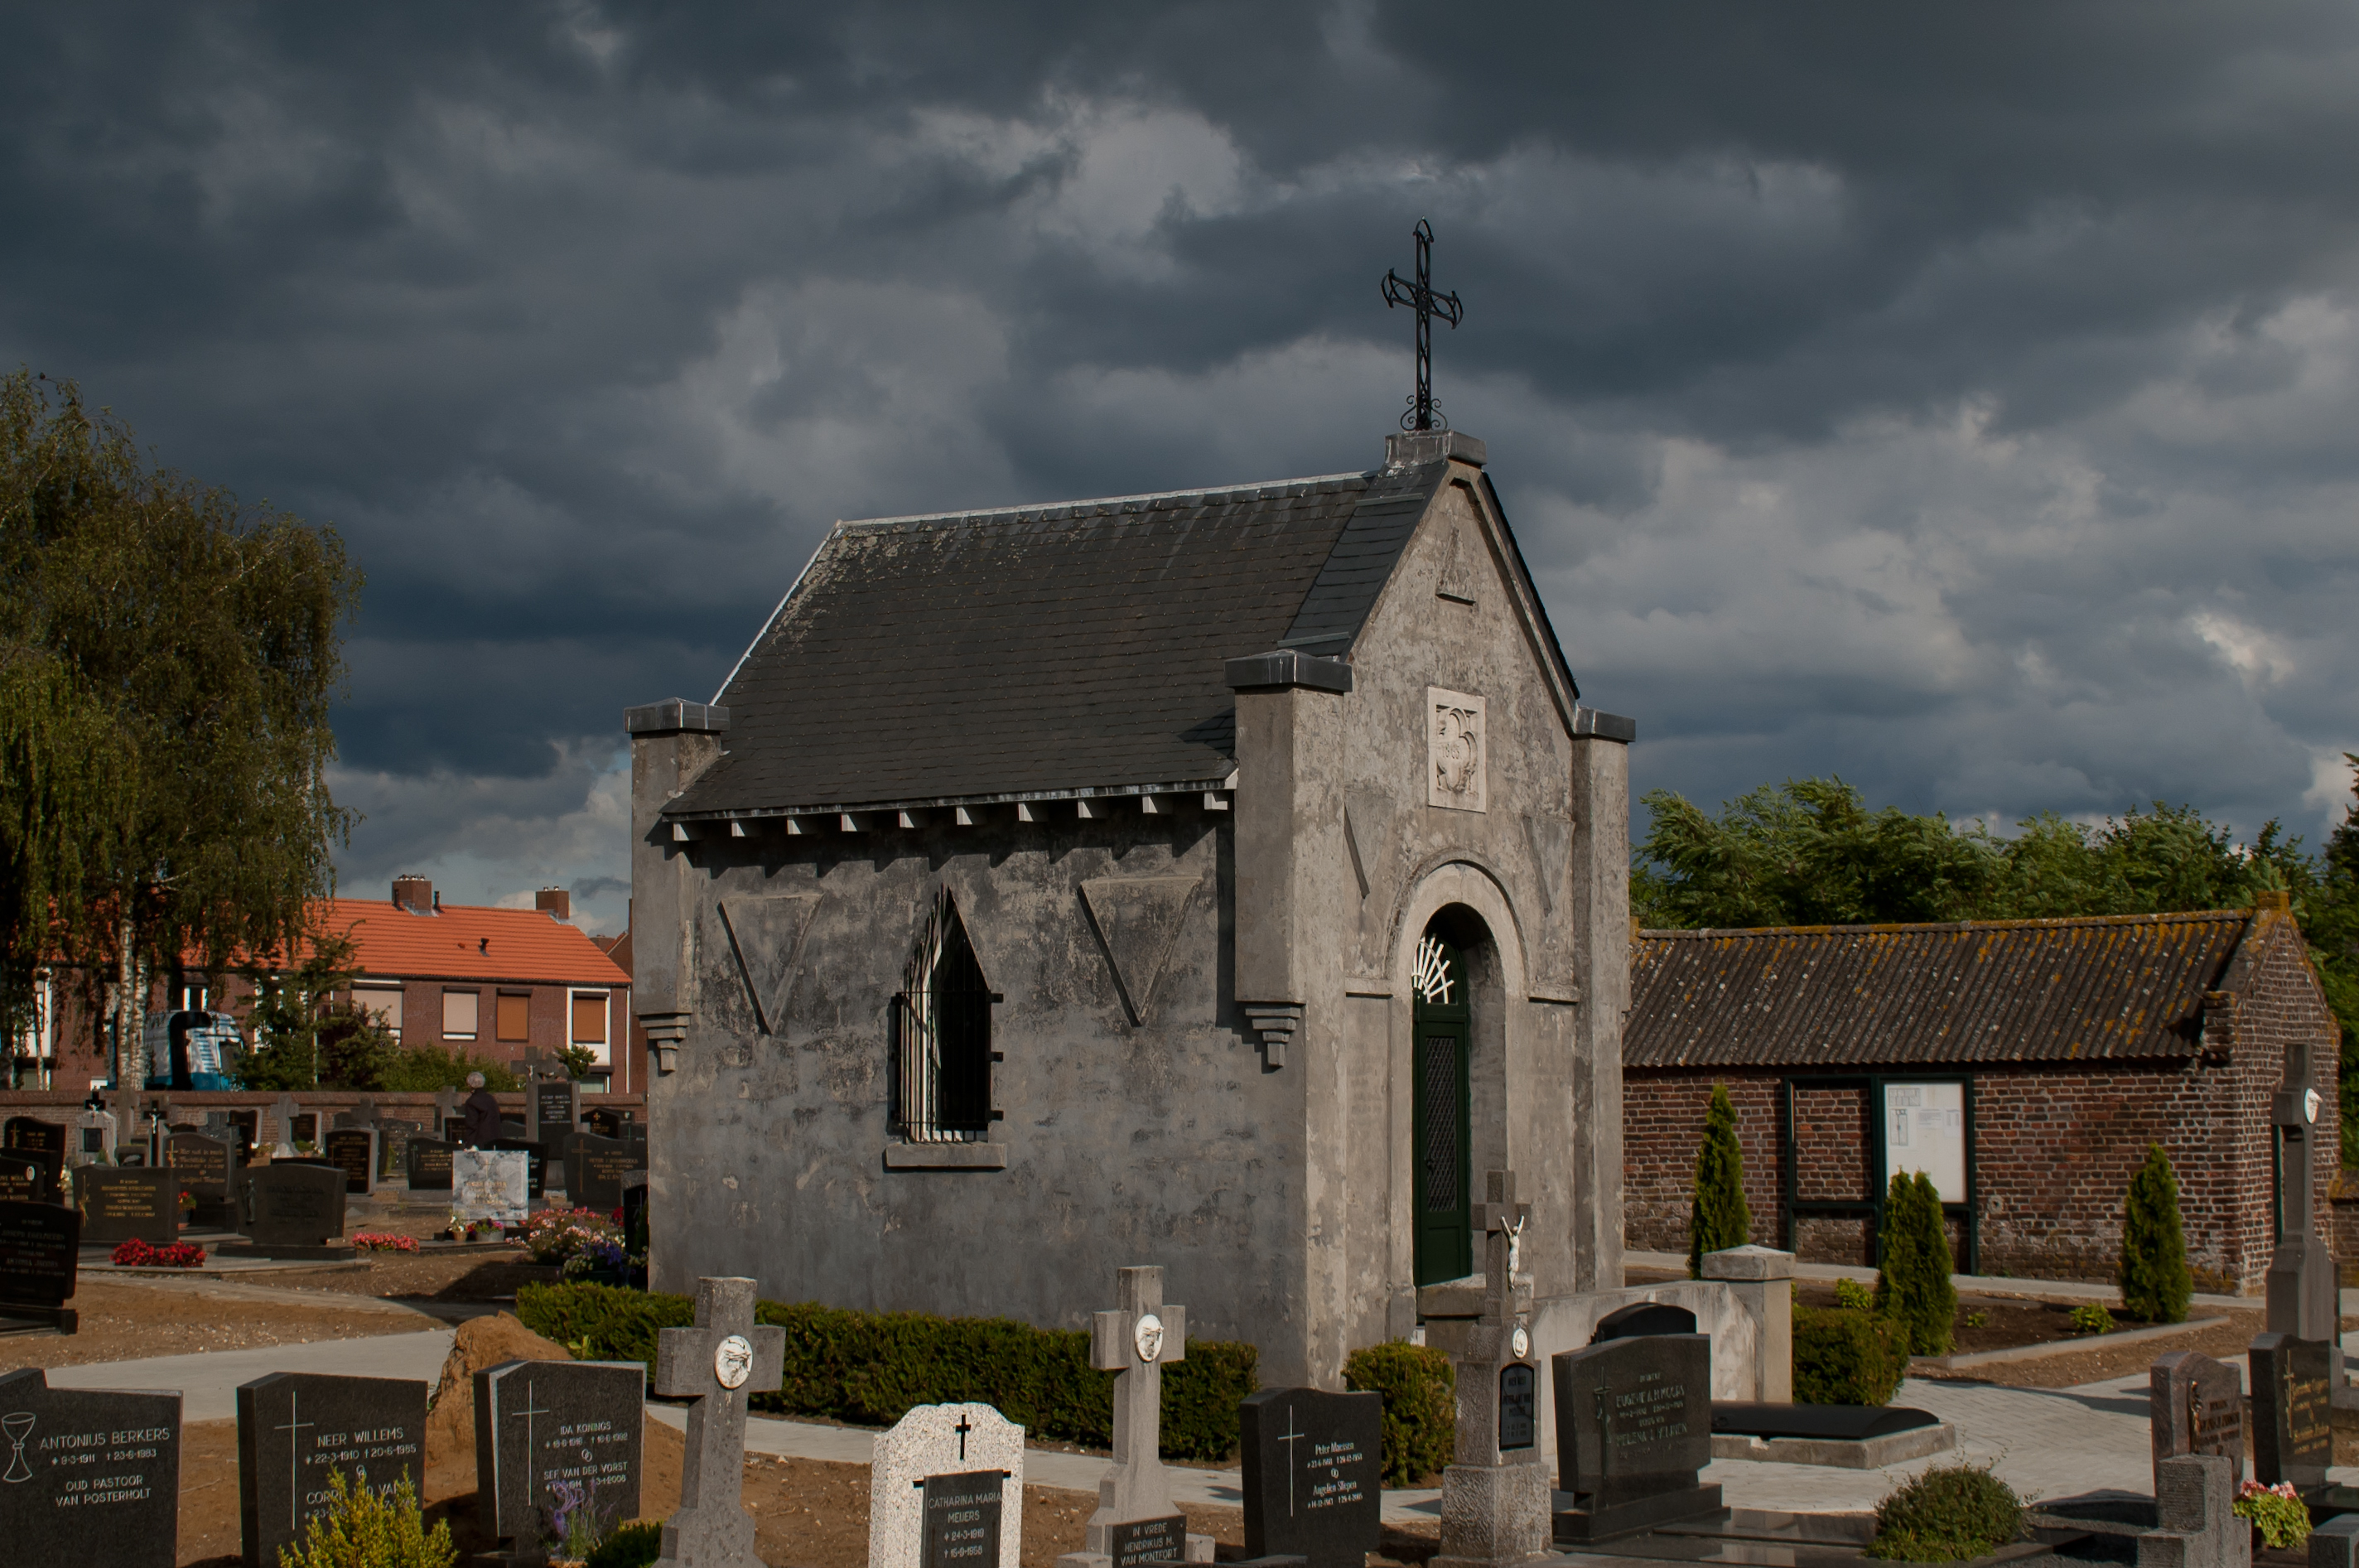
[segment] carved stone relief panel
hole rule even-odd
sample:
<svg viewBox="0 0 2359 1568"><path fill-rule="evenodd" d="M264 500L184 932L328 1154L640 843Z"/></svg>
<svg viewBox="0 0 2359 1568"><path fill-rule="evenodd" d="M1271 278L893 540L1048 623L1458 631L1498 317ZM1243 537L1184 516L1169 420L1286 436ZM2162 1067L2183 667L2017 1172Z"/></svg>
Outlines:
<svg viewBox="0 0 2359 1568"><path fill-rule="evenodd" d="M1438 807L1475 811L1486 811L1486 755L1487 729L1484 697L1430 686L1426 691L1429 804Z"/></svg>

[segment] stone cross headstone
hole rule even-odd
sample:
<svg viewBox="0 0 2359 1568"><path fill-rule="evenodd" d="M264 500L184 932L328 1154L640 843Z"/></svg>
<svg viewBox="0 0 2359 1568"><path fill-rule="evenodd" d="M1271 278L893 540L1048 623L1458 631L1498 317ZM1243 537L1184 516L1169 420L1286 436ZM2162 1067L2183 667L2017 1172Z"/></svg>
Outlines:
<svg viewBox="0 0 2359 1568"><path fill-rule="evenodd" d="M60 1202L63 1157L53 1151L34 1148L0 1149L0 1200L52 1204Z"/></svg>
<svg viewBox="0 0 2359 1568"><path fill-rule="evenodd" d="M377 1161L376 1149L378 1132L373 1127L346 1127L328 1131L322 1142L322 1151L331 1163L345 1173L348 1194L365 1195L374 1193Z"/></svg>
<svg viewBox="0 0 2359 1568"><path fill-rule="evenodd" d="M78 1313L63 1304L75 1294L81 1221L74 1209L46 1203L0 1201L0 1320L47 1324L66 1334L76 1332Z"/></svg>
<svg viewBox="0 0 2359 1568"><path fill-rule="evenodd" d="M1516 1200L1516 1179L1511 1171L1485 1172L1485 1199L1473 1216L1484 1236L1485 1289L1484 1312L1469 1329L1455 1363L1458 1389L1455 1458L1444 1474L1440 1548L1431 1568L1487 1568L1528 1563L1549 1550L1551 1492L1536 1438L1537 1370L1529 1335L1530 1280L1518 1272L1520 1234L1531 1216L1530 1204Z"/></svg>
<svg viewBox="0 0 2359 1568"><path fill-rule="evenodd" d="M296 1120L300 1108L291 1094L282 1094L274 1105L273 1115L277 1134L274 1155L280 1158L290 1158L296 1154Z"/></svg>
<svg viewBox="0 0 2359 1568"><path fill-rule="evenodd" d="M529 1212L528 1160L523 1152L456 1148L451 1154L452 1212L461 1221L489 1219L504 1225L521 1225Z"/></svg>
<svg viewBox="0 0 2359 1568"><path fill-rule="evenodd" d="M380 1115L372 1096L364 1095L355 1105L332 1117L331 1128L366 1128L377 1127L380 1121Z"/></svg>
<svg viewBox="0 0 2359 1568"><path fill-rule="evenodd" d="M454 1141L451 1138L451 1124L459 1118L462 1096L456 1087L445 1086L435 1093L434 1120L431 1129L439 1138Z"/></svg>
<svg viewBox="0 0 2359 1568"><path fill-rule="evenodd" d="M1306 1388L1265 1388L1243 1399L1239 1409L1245 1541L1247 1557L1300 1556L1310 1568L1364 1568L1366 1554L1380 1545L1383 1397L1375 1393L1334 1393Z"/></svg>
<svg viewBox="0 0 2359 1568"><path fill-rule="evenodd" d="M2253 1529L2232 1510L2237 1486L2228 1459L2217 1454L2188 1454L2156 1462L2156 1501L2158 1530L2136 1537L2136 1561L2140 1568L2251 1568Z"/></svg>
<svg viewBox="0 0 2359 1568"><path fill-rule="evenodd" d="M179 1181L170 1171L93 1166L77 1168L74 1180L76 1205L82 1216L82 1240L84 1244L114 1246L136 1238L158 1246L170 1245L179 1238Z"/></svg>
<svg viewBox="0 0 2359 1568"><path fill-rule="evenodd" d="M2280 1334L2265 1334L2253 1340L2248 1357L2252 1371L2254 1476L2266 1486L2290 1481L2298 1490L2321 1486L2332 1459L2330 1359L2325 1343Z"/></svg>
<svg viewBox="0 0 2359 1568"><path fill-rule="evenodd" d="M2266 1276L2267 1332L2332 1345L2339 1344L2337 1270L2330 1250L2317 1232L2312 1192L2313 1175L2310 1151L2322 1099L2313 1088L2285 1088L2274 1096L2272 1118L2283 1147L2280 1166L2281 1235ZM2287 1082L2303 1083L2309 1077L2307 1050L2290 1052Z"/></svg>
<svg viewBox="0 0 2359 1568"><path fill-rule="evenodd" d="M453 1158L460 1145L420 1138L408 1140L404 1178L410 1192L450 1192L453 1190Z"/></svg>
<svg viewBox="0 0 2359 1568"><path fill-rule="evenodd" d="M346 1179L342 1171L321 1165L275 1161L246 1171L239 1183L238 1230L245 1240L215 1247L216 1253L296 1259L351 1257L350 1247L332 1244L345 1234Z"/></svg>
<svg viewBox="0 0 2359 1568"><path fill-rule="evenodd" d="M509 1361L473 1374L478 1514L485 1533L513 1541L512 1563L540 1564L576 1535L595 1541L638 1517L640 1503L646 1369L641 1363ZM587 1551L566 1551L562 1556L587 1556Z"/></svg>
<svg viewBox="0 0 2359 1568"><path fill-rule="evenodd" d="M871 1473L868 1568L1019 1568L1025 1431L984 1403L917 1406L874 1442Z"/></svg>
<svg viewBox="0 0 2359 1568"><path fill-rule="evenodd" d="M244 1554L248 1565L277 1564L280 1547L300 1545L308 1522L333 1507L329 1475L341 1470L352 1487L387 1497L406 1475L422 1498L428 1386L426 1382L311 1373L276 1373L239 1386L236 1391L239 1496Z"/></svg>
<svg viewBox="0 0 2359 1568"><path fill-rule="evenodd" d="M691 1398L681 1482L682 1507L665 1522L657 1568L763 1568L754 1551L756 1523L742 1505L745 1426L751 1394L777 1390L784 1374L784 1329L753 1323L756 1281L749 1278L707 1278L699 1280L695 1327L660 1330L654 1391L667 1398Z"/></svg>
<svg viewBox="0 0 2359 1568"><path fill-rule="evenodd" d="M1560 1543L1590 1543L1669 1523L1717 1514L1722 1506L1722 1486L1699 1485L1698 1472L1712 1462L1711 1342L1706 1334L1677 1334L1619 1337L1551 1358L1561 1490L1573 1495L1574 1507L1555 1515L1555 1537Z"/></svg>
<svg viewBox="0 0 2359 1568"><path fill-rule="evenodd" d="M2231 1461L2231 1486L2241 1483L2246 1445L2243 1409L2243 1379L2237 1367L2195 1352L2183 1350L2158 1357L2150 1367L2150 1418L2152 1450L2155 1464L2190 1454L2220 1454Z"/></svg>
<svg viewBox="0 0 2359 1568"><path fill-rule="evenodd" d="M27 1368L0 1376L0 1534L14 1563L59 1565L104 1564L106 1568L173 1568L178 1555L181 1397L176 1392L50 1388L41 1369Z"/></svg>
<svg viewBox="0 0 2359 1568"><path fill-rule="evenodd" d="M1113 1463L1101 1477L1098 1506L1087 1524L1084 1551L1060 1556L1060 1568L1135 1568L1137 1563L1164 1561L1211 1562L1212 1538L1187 1534L1185 1518L1171 1499L1169 1477L1158 1455L1161 1367L1185 1359L1185 1306L1163 1302L1161 1267L1124 1267L1117 1271L1117 1307L1093 1314L1090 1365L1114 1373Z"/></svg>

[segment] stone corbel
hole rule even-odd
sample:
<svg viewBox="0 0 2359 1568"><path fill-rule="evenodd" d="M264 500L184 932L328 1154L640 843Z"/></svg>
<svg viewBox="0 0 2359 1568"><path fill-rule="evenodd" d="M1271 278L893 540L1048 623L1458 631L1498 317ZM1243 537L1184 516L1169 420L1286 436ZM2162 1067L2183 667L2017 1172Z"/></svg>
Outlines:
<svg viewBox="0 0 2359 1568"><path fill-rule="evenodd" d="M667 1076L677 1071L679 1051L686 1035L692 1014L685 1013L641 1014L640 1021L647 1039L649 1050L655 1054L658 1076Z"/></svg>
<svg viewBox="0 0 2359 1568"><path fill-rule="evenodd" d="M1248 1002L1240 1004L1248 1020L1248 1028L1259 1036L1258 1045L1264 1054L1265 1071L1275 1071L1285 1067L1288 1043L1303 1025L1306 1006L1299 1002L1280 1002L1260 1003Z"/></svg>

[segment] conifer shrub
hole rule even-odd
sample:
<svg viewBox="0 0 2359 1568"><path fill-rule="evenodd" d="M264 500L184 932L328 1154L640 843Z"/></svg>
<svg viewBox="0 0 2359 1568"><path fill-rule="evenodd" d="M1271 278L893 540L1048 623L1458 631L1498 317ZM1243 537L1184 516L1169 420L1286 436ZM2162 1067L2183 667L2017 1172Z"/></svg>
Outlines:
<svg viewBox="0 0 2359 1568"><path fill-rule="evenodd" d="M356 1486L339 1470L330 1473L331 1506L308 1522L301 1545L280 1548L278 1568L453 1568L457 1554L447 1520L427 1530L414 1484L405 1474L390 1495L382 1495L364 1483Z"/></svg>
<svg viewBox="0 0 2359 1568"><path fill-rule="evenodd" d="M1447 1467L1454 1458L1455 1418L1454 1368L1448 1356L1437 1348L1394 1341L1353 1351L1343 1367L1347 1389L1377 1392L1384 1397L1381 1463L1385 1486L1411 1486Z"/></svg>
<svg viewBox="0 0 2359 1568"><path fill-rule="evenodd" d="M1904 1325L1914 1355L1945 1355L1952 1345L1957 1305L1952 1260L1937 1192L1928 1176L1896 1174L1891 1180L1878 1236L1880 1265L1874 1298L1877 1313L1895 1318Z"/></svg>
<svg viewBox="0 0 2359 1568"><path fill-rule="evenodd" d="M1815 1309L1796 1305L1791 1315L1793 1399L1799 1404L1885 1406L1896 1396L1906 1372L1909 1351L1906 1328L1894 1319L1850 1309Z"/></svg>
<svg viewBox="0 0 2359 1568"><path fill-rule="evenodd" d="M587 1568L648 1568L660 1555L661 1524L654 1521L639 1521L622 1526L606 1538L587 1558Z"/></svg>
<svg viewBox="0 0 2359 1568"><path fill-rule="evenodd" d="M1707 1112L1705 1134L1697 1157L1691 1202L1689 1269L1691 1278L1701 1278L1701 1262L1706 1253L1747 1244L1751 1216L1743 1192L1743 1156L1736 1133L1737 1116L1724 1083L1715 1083Z"/></svg>
<svg viewBox="0 0 2359 1568"><path fill-rule="evenodd" d="M2022 1530L2023 1503L2012 1488L1984 1466L1962 1463L1927 1470L1890 1493L1875 1510L1876 1533L1863 1555L1872 1558L1920 1563L1957 1562L1980 1557L2014 1541Z"/></svg>
<svg viewBox="0 0 2359 1568"><path fill-rule="evenodd" d="M2174 1169L2159 1144L2149 1144L2144 1162L2127 1187L2118 1283L2126 1314L2153 1323L2182 1322L2187 1316L2192 1291Z"/></svg>

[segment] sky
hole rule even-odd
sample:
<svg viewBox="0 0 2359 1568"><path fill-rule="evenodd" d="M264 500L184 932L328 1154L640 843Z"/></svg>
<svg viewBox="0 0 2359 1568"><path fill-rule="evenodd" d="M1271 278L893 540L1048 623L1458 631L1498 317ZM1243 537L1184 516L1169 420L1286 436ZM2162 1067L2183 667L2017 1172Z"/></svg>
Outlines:
<svg viewBox="0 0 2359 1568"><path fill-rule="evenodd" d="M334 794L364 815L339 865L343 891L377 898L396 872L429 874L451 901L527 903L543 884L572 887L580 924L619 931L627 899L625 705L712 693L834 519L1190 487L1375 467L1411 385L1409 320L1377 293L1430 219L1437 284L1464 299L1463 325L1436 329L1435 391L1452 424L1477 436L1588 703L1637 720L1632 781L1712 805L1764 781L1837 773L1882 803L2007 822L2045 809L2091 820L2161 798L2252 833L2274 817L2316 842L2349 803L2359 660L2359 7L2155 3L1924 7L1689 4L636 6L558 0L501 6L10 5L0 62L0 364L74 378L173 468L338 528L368 581L350 637Z"/></svg>

